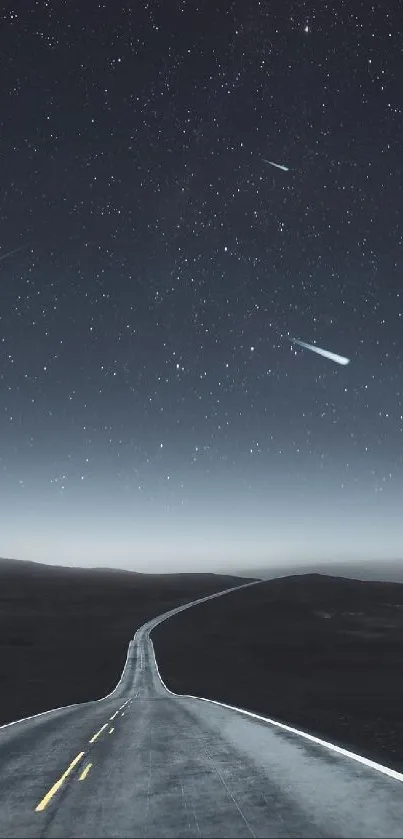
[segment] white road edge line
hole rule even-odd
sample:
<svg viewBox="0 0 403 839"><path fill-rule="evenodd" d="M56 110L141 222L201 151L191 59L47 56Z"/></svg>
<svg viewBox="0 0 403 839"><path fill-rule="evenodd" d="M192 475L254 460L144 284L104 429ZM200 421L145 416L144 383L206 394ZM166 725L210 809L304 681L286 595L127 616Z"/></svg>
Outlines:
<svg viewBox="0 0 403 839"><path fill-rule="evenodd" d="M327 741L305 732L280 722L234 706L213 700L207 698L184 694L177 694L168 689L163 680L159 671L153 643L151 638L149 638L151 645L158 676L164 689L170 694L175 697L186 698L209 703L223 707L294 734L336 753L353 760L367 767L375 770L393 779L403 783L403 774L399 772Z"/></svg>

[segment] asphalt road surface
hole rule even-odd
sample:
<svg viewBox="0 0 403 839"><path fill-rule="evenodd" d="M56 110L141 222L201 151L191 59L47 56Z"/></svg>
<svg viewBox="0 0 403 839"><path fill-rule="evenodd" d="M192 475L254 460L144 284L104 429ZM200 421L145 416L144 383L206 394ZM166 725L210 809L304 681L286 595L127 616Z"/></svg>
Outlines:
<svg viewBox="0 0 403 839"><path fill-rule="evenodd" d="M179 610L173 610L141 627L130 644L125 668L116 690L105 699L53 711L0 728L0 837L203 837L403 837L403 775L365 760L276 724L209 701L170 694L161 682L149 634L154 626Z"/></svg>

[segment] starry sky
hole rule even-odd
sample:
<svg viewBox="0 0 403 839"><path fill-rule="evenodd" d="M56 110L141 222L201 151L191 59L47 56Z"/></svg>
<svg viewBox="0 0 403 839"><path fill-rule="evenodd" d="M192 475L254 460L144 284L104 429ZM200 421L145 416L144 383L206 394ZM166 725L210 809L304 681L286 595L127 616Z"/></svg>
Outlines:
<svg viewBox="0 0 403 839"><path fill-rule="evenodd" d="M401 557L403 540L403 289L402 36L400 2L237 0L226 4L204 0L83 3L78 0L23 0L3 4L0 23L1 88L0 93L0 555L53 563L118 566L140 571L225 570L320 560ZM290 336L350 358L344 367L288 341Z"/></svg>

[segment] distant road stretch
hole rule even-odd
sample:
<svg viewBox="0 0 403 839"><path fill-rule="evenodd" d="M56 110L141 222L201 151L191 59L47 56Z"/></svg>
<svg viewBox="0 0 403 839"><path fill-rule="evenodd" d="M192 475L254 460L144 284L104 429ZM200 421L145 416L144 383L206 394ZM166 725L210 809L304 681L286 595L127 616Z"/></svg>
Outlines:
<svg viewBox="0 0 403 839"><path fill-rule="evenodd" d="M341 837L403 837L403 775L278 724L210 701L171 694L161 682L149 633L158 623L208 597L155 618L140 628L130 643L126 664L117 688L105 699L55 710L0 728L0 837L128 837ZM222 596L234 588L212 596Z"/></svg>

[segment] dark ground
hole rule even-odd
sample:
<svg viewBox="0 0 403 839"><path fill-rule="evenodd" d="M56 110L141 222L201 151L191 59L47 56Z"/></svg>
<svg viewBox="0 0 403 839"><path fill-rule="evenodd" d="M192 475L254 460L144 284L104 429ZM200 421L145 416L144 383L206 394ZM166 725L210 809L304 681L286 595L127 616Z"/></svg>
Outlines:
<svg viewBox="0 0 403 839"><path fill-rule="evenodd" d="M200 606L176 616L154 630L152 634L161 676L171 690L215 699L259 713L317 735L403 772L403 584L388 582L370 582L313 574L272 580Z"/></svg>
<svg viewBox="0 0 403 839"><path fill-rule="evenodd" d="M219 590L242 584L246 580L231 576L208 574L145 575L122 571L63 568L13 560L0 559L0 725L56 707L99 698L109 693L118 683L125 662L128 644L138 627L151 618L178 605Z"/></svg>
<svg viewBox="0 0 403 839"><path fill-rule="evenodd" d="M272 580L200 606L172 618L152 632L161 676L173 691L209 697L252 710L326 738L403 771L403 584L360 581L311 573ZM100 698L112 690L120 678L129 642L138 627L153 616L197 597L246 582L245 578L208 574L146 575L120 571L61 568L0 559L0 724L55 707Z"/></svg>

